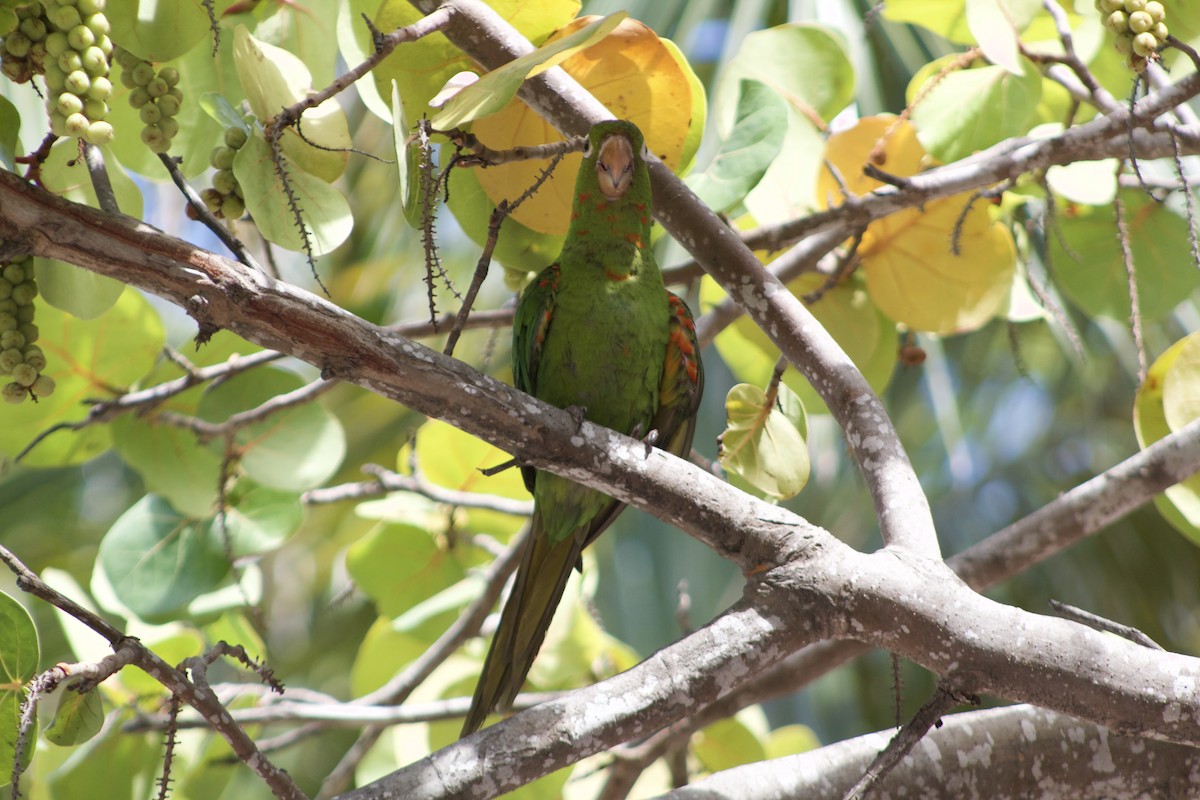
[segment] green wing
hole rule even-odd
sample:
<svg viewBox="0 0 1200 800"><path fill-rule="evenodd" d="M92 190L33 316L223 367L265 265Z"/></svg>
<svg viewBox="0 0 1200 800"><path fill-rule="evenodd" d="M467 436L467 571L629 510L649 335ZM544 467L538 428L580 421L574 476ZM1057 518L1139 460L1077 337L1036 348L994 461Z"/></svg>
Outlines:
<svg viewBox="0 0 1200 800"><path fill-rule="evenodd" d="M521 391L536 396L538 372L543 346L553 320L555 302L560 276L559 266L555 264L544 269L525 289L516 308L513 329L512 362L514 386ZM532 493L534 489L536 470L530 467L521 467L522 475L527 488Z"/></svg>
<svg viewBox="0 0 1200 800"><path fill-rule="evenodd" d="M692 315L684 301L668 290L669 318L669 336L660 387L659 407L652 421L652 429L657 432L656 445L662 449L686 459L690 453L696 425L696 416L704 386L703 366L699 356L699 347Z"/></svg>

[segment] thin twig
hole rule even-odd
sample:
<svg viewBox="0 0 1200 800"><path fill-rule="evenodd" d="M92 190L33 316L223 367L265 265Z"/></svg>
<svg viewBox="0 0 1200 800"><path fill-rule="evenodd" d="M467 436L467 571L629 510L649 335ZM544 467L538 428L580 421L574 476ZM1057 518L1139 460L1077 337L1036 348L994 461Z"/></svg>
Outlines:
<svg viewBox="0 0 1200 800"><path fill-rule="evenodd" d="M1058 616L1080 623L1097 630L1117 635L1148 648L1162 651L1164 648L1143 632L1133 627L1124 625L1068 604L1052 599L1048 602Z"/></svg>
<svg viewBox="0 0 1200 800"><path fill-rule="evenodd" d="M159 157L173 181L182 194L198 220L214 233L217 237L242 264L261 272L265 272L239 239L219 220L210 212L202 199L188 182L178 167L178 159L162 152Z"/></svg>

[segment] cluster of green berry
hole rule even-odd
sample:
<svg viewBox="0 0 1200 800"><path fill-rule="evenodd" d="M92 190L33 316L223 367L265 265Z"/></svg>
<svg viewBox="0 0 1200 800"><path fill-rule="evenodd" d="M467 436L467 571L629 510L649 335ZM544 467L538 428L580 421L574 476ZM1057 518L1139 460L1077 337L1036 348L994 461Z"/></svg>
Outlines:
<svg viewBox="0 0 1200 800"><path fill-rule="evenodd" d="M5 401L18 404L31 395L35 398L50 396L55 388L54 381L48 376L41 374L47 363L43 351L35 345L39 335L38 327L33 324L35 309L33 302L38 290L33 274L33 261L28 255L0 267L0 375L11 376L11 380L0 389Z"/></svg>
<svg viewBox="0 0 1200 800"><path fill-rule="evenodd" d="M1116 49L1126 56L1127 66L1139 73L1145 69L1150 59L1156 56L1158 49L1167 40L1169 33L1165 20L1165 8L1159 0L1095 0L1095 7L1102 14L1105 27L1116 35L1114 42Z"/></svg>
<svg viewBox="0 0 1200 800"><path fill-rule="evenodd" d="M108 35L111 26L104 12L105 0L44 0L46 15L52 29L45 38L46 57L44 68L48 92L46 100L51 119L51 130L58 136L80 137L95 145L107 144L113 137L113 126L105 120L109 110L107 103L113 88L108 76L113 44Z"/></svg>
<svg viewBox="0 0 1200 800"><path fill-rule="evenodd" d="M235 126L226 129L224 135L224 144L214 148L210 156L210 164L216 171L213 175L211 188L204 190L201 195L206 207L218 218L233 219L240 219L246 211L242 195L242 189L235 176L232 167L237 152L247 141L248 135L244 129Z"/></svg>
<svg viewBox="0 0 1200 800"><path fill-rule="evenodd" d="M45 41L48 31L48 22L39 3L14 8L0 8L0 34L3 38L3 47L0 56L0 72L15 83L25 83L31 80L34 74L43 74L46 52Z"/></svg>
<svg viewBox="0 0 1200 800"><path fill-rule="evenodd" d="M154 153L166 153L179 130L179 125L175 118L181 109L183 94L177 87L180 77L178 70L172 67L165 67L156 71L152 64L125 50L119 50L116 59L121 68L121 83L130 89L129 104L137 110L144 126L141 132L141 139Z"/></svg>

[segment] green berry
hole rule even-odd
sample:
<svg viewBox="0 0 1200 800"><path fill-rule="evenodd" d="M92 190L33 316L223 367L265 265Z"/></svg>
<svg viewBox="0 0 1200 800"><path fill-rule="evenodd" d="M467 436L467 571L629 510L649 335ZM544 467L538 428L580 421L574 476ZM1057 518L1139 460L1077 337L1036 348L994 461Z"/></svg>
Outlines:
<svg viewBox="0 0 1200 800"><path fill-rule="evenodd" d="M140 109L150 102L152 99L144 87L139 86L133 89L130 93L128 99L129 105L135 109Z"/></svg>
<svg viewBox="0 0 1200 800"><path fill-rule="evenodd" d="M26 324L32 323L35 316L36 307L32 305L18 307L11 299L6 301L0 301L0 311L8 310L16 315L19 323ZM4 308L6 303L11 304L11 309Z"/></svg>
<svg viewBox="0 0 1200 800"><path fill-rule="evenodd" d="M220 192L213 188L209 188L201 191L201 197L207 209L213 213L217 213L220 209L224 200L224 196Z"/></svg>
<svg viewBox="0 0 1200 800"><path fill-rule="evenodd" d="M245 206L243 200L235 195L230 195L225 197L221 205L221 213L224 218L232 220L240 219L245 212Z"/></svg>
<svg viewBox="0 0 1200 800"><path fill-rule="evenodd" d="M134 82L140 86L145 86L155 78L155 72L153 66L145 62L141 62L134 66L131 70Z"/></svg>
<svg viewBox="0 0 1200 800"><path fill-rule="evenodd" d="M26 306L32 303L37 294L37 289L36 284L32 281L27 281L19 285L13 287L12 294L13 301L19 306ZM85 118L84 125L85 129L87 124Z"/></svg>
<svg viewBox="0 0 1200 800"><path fill-rule="evenodd" d="M99 76L107 74L109 66L107 57L101 48L94 45L87 48L82 55L82 67L92 76Z"/></svg>
<svg viewBox="0 0 1200 800"><path fill-rule="evenodd" d="M130 71L140 63L141 59L129 51L122 49L117 51L116 62L123 70Z"/></svg>
<svg viewBox="0 0 1200 800"><path fill-rule="evenodd" d="M161 127L157 125L147 125L142 130L140 136L141 140L155 153L165 153L169 149L170 139L164 133Z"/></svg>
<svg viewBox="0 0 1200 800"><path fill-rule="evenodd" d="M168 93L171 88L163 78L157 76L144 85L151 97L158 98L162 97Z"/></svg>
<svg viewBox="0 0 1200 800"><path fill-rule="evenodd" d="M95 35L93 31L84 24L79 24L67 31L67 40L70 47L78 51L83 51L95 43Z"/></svg>
<svg viewBox="0 0 1200 800"><path fill-rule="evenodd" d="M214 148L210 155L210 163L212 167L221 170L227 170L232 169L236 154L236 150L227 146L219 146Z"/></svg>
<svg viewBox="0 0 1200 800"><path fill-rule="evenodd" d="M26 342L25 338L19 330L10 330L0 333L0 349L6 350L11 349L19 349L25 346Z"/></svg>
<svg viewBox="0 0 1200 800"><path fill-rule="evenodd" d="M101 13L88 14L83 19L83 23L93 34L98 41L101 37L109 34L111 30L111 26L106 16Z"/></svg>
<svg viewBox="0 0 1200 800"><path fill-rule="evenodd" d="M25 400L28 394L28 389L15 382L8 382L1 391L5 401L11 404L20 404Z"/></svg>
<svg viewBox="0 0 1200 800"><path fill-rule="evenodd" d="M47 364L43 351L35 345L25 348L22 358L23 362L30 365L38 371L43 370Z"/></svg>
<svg viewBox="0 0 1200 800"><path fill-rule="evenodd" d="M0 314L11 314L15 316L20 320L19 310L24 307L18 307L15 302L11 301L11 297L0 301Z"/></svg>
<svg viewBox="0 0 1200 800"><path fill-rule="evenodd" d="M46 375L39 375L30 388L34 395L39 398L43 398L52 395L56 387L54 380Z"/></svg>
<svg viewBox="0 0 1200 800"><path fill-rule="evenodd" d="M4 314L0 314L0 333L15 330L17 330L18 326L17 319L15 315L11 313L6 313Z"/></svg>
<svg viewBox="0 0 1200 800"><path fill-rule="evenodd" d="M20 325L17 330L24 340L21 345L17 345L17 347L23 347L27 345L31 345L36 342L40 335L40 329L29 321ZM33 308L33 306L28 306L28 308Z"/></svg>
<svg viewBox="0 0 1200 800"><path fill-rule="evenodd" d="M77 9L68 5L61 5L48 13L49 18L58 29L65 31L70 31L81 23L81 17Z"/></svg>
<svg viewBox="0 0 1200 800"><path fill-rule="evenodd" d="M4 300L10 298L14 288L14 284L0 277L0 300Z"/></svg>
<svg viewBox="0 0 1200 800"><path fill-rule="evenodd" d="M98 100L88 99L84 102L84 107L83 112L89 119L95 121L104 119L108 114L110 109L107 103Z"/></svg>
<svg viewBox="0 0 1200 800"><path fill-rule="evenodd" d="M213 188L225 195L232 194L237 182L233 172L229 169L221 169L214 173L212 180Z"/></svg>
<svg viewBox="0 0 1200 800"><path fill-rule="evenodd" d="M90 122L84 114L80 113L74 113L67 116L65 122L65 129L69 137L83 137L86 133Z"/></svg>
<svg viewBox="0 0 1200 800"><path fill-rule="evenodd" d="M90 15L100 13L104 11L106 5L104 0L78 0L77 7L80 13L86 15Z"/></svg>
<svg viewBox="0 0 1200 800"><path fill-rule="evenodd" d="M109 78L104 76L98 76L93 78L87 93L87 98L100 101L107 101L111 95L113 90L112 84Z"/></svg>
<svg viewBox="0 0 1200 800"><path fill-rule="evenodd" d="M46 53L50 58L55 59L67 52L67 35L60 31L54 31L53 34L46 34Z"/></svg>
<svg viewBox="0 0 1200 800"><path fill-rule="evenodd" d="M158 77L160 77L167 82L168 86L173 88L180 82L180 73L175 67L163 67L158 73Z"/></svg>
<svg viewBox="0 0 1200 800"><path fill-rule="evenodd" d="M4 38L4 46L6 51L11 55L17 58L25 58L28 54L32 45L31 39L19 31L15 31Z"/></svg>
<svg viewBox="0 0 1200 800"><path fill-rule="evenodd" d="M61 54L56 61L59 68L65 73L70 73L78 70L82 70L83 66L82 56L74 50L68 49Z"/></svg>
<svg viewBox="0 0 1200 800"><path fill-rule="evenodd" d="M1169 35L1169 31L1165 23L1159 22L1152 31L1158 41L1162 43L1166 41Z"/></svg>
<svg viewBox="0 0 1200 800"><path fill-rule="evenodd" d="M165 116L172 117L177 116L181 108L181 101L177 98L170 94L166 94L157 98L157 104L160 110Z"/></svg>
<svg viewBox="0 0 1200 800"><path fill-rule="evenodd" d="M90 77L82 70L78 69L67 74L64 80L63 84L66 89L77 95L85 95L90 88L91 84Z"/></svg>
<svg viewBox="0 0 1200 800"><path fill-rule="evenodd" d="M1128 15L1128 27L1135 35L1148 31L1153 28L1155 23L1149 14L1144 11L1138 11Z"/></svg>
<svg viewBox="0 0 1200 800"><path fill-rule="evenodd" d="M242 127L230 127L225 130L224 137L225 144L234 150L240 149L246 142L248 138L247 132Z"/></svg>
<svg viewBox="0 0 1200 800"><path fill-rule="evenodd" d="M96 45L101 51L105 55L106 59L111 59L114 48L111 38L107 35L98 35Z"/></svg>
<svg viewBox="0 0 1200 800"><path fill-rule="evenodd" d="M0 351L0 373L7 375L11 375L13 369L24 361L21 351L16 349Z"/></svg>
<svg viewBox="0 0 1200 800"><path fill-rule="evenodd" d="M90 123L87 130L84 135L85 140L91 144L102 146L109 144L113 140L115 133L113 126L109 122L102 120L97 120Z"/></svg>
<svg viewBox="0 0 1200 800"><path fill-rule="evenodd" d="M1124 10L1124 4L1123 0L1101 0L1102 11L1107 14L1117 10Z"/></svg>
<svg viewBox="0 0 1200 800"><path fill-rule="evenodd" d="M58 112L65 116L81 112L85 105L78 95L70 92L63 92L58 98L55 108Z"/></svg>
<svg viewBox="0 0 1200 800"><path fill-rule="evenodd" d="M1136 35L1133 40L1132 45L1133 52L1139 56L1148 57L1157 51L1158 45L1158 41L1154 34L1149 32L1143 32Z"/></svg>
<svg viewBox="0 0 1200 800"><path fill-rule="evenodd" d="M0 274L4 279L14 286L24 282L27 276L26 268L22 263L14 262L5 266Z"/></svg>
<svg viewBox="0 0 1200 800"><path fill-rule="evenodd" d="M1123 0L1123 6L1126 12L1131 13L1138 11L1144 10L1147 4L1147 0Z"/></svg>
<svg viewBox="0 0 1200 800"><path fill-rule="evenodd" d="M1144 71L1148 63L1148 59L1131 52L1127 57L1126 60L1127 67L1136 72L1140 73Z"/></svg>
<svg viewBox="0 0 1200 800"><path fill-rule="evenodd" d="M1162 22L1165 18L1165 8L1159 0L1149 0L1142 9L1151 16L1155 23Z"/></svg>
<svg viewBox="0 0 1200 800"><path fill-rule="evenodd" d="M37 379L38 375L38 370L28 363L22 363L17 365L13 368L12 375L15 382L27 387L31 386Z"/></svg>
<svg viewBox="0 0 1200 800"><path fill-rule="evenodd" d="M163 117L158 124L158 126L169 140L174 138L178 134L180 126L176 119L169 117Z"/></svg>
<svg viewBox="0 0 1200 800"><path fill-rule="evenodd" d="M119 79L122 85L126 88L133 89L138 86L134 80L131 70L126 68L122 68Z"/></svg>
<svg viewBox="0 0 1200 800"><path fill-rule="evenodd" d="M44 21L39 17L29 17L21 21L20 26L20 32L26 36L33 42L41 41L46 38L48 31Z"/></svg>
<svg viewBox="0 0 1200 800"><path fill-rule="evenodd" d="M139 117L144 124L150 125L158 123L162 117L162 113L156 104L151 102L142 106L139 112Z"/></svg>
<svg viewBox="0 0 1200 800"><path fill-rule="evenodd" d="M1107 29L1114 33L1121 33L1128 29L1129 25L1128 20L1128 16L1123 10L1118 10L1112 12L1106 19L1104 24Z"/></svg>

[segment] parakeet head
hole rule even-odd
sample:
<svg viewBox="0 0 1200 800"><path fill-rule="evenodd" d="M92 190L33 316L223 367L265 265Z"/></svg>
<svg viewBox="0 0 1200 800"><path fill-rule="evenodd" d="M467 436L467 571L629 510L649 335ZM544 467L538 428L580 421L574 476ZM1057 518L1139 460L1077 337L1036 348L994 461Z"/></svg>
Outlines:
<svg viewBox="0 0 1200 800"><path fill-rule="evenodd" d="M584 163L580 173L582 181L591 179L593 175L600 194L610 202L626 197L632 188L635 196L645 196L649 190L649 178L644 157L646 152L642 134L634 123L622 120L600 122L591 129L584 152Z"/></svg>

